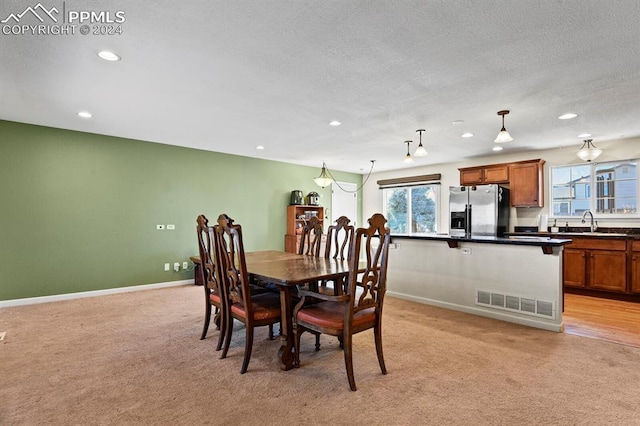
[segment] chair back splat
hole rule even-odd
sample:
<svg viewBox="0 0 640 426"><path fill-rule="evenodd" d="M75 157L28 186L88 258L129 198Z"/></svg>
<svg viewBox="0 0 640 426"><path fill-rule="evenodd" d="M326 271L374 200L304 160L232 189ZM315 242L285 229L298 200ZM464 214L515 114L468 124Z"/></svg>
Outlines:
<svg viewBox="0 0 640 426"><path fill-rule="evenodd" d="M310 255L313 256L320 257L323 229L321 221L315 216L306 222L303 228L298 251L298 254Z"/></svg>
<svg viewBox="0 0 640 426"><path fill-rule="evenodd" d="M318 291L302 290L298 293L301 299L294 309L294 325L295 365L300 366L300 337L303 332L320 333L336 336L340 339L344 354L348 380L351 390L356 391L356 386L353 372L352 349L352 335L373 328L377 357L382 373L386 374L382 345L382 314L386 285L390 231L385 225L387 221L382 214L374 214L368 221L369 227L356 229L349 247L349 273L344 294L328 295ZM308 303L308 299L314 300L316 303Z"/></svg>

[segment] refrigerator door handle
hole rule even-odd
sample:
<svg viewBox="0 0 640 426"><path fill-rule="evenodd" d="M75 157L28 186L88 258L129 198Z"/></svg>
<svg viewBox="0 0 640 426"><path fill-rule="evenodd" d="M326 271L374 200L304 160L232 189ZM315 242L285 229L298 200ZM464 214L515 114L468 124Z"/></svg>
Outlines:
<svg viewBox="0 0 640 426"><path fill-rule="evenodd" d="M472 234L472 205L468 203L465 207L466 224L467 224L465 232L465 236L470 237Z"/></svg>

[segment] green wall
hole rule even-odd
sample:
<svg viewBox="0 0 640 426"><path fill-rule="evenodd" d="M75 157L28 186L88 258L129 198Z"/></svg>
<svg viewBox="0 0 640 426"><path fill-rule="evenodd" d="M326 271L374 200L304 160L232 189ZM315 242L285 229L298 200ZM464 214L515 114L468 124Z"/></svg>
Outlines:
<svg viewBox="0 0 640 426"><path fill-rule="evenodd" d="M286 229L286 208L291 190L316 191L321 195L321 204L330 208L331 188L320 189L311 180L321 171L316 168L133 140L4 121L0 122L0 300L52 295L189 279L193 277L193 271L163 272L164 263L184 262L198 252L195 228L197 214L205 213L212 223L220 213L226 213L243 226L246 250L283 249ZM363 178L357 174L335 172L336 179L360 184ZM156 231L156 224L175 224L176 230Z"/></svg>

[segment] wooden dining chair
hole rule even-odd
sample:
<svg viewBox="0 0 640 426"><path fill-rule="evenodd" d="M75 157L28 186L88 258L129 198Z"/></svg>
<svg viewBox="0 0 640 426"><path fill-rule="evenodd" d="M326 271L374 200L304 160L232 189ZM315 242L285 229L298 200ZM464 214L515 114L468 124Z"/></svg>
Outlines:
<svg viewBox="0 0 640 426"><path fill-rule="evenodd" d="M203 330L201 336L201 340L205 339L209 328L212 312L212 306L215 310L215 316L214 320L216 328L220 330L216 350L220 350L224 339L225 323L225 316L221 314L224 310L224 298L222 294L222 287L219 283L215 269L215 265L212 259L212 255L215 257L213 243L213 230L208 224L208 220L204 214L197 217L197 231L199 254L201 261L201 266L199 270L203 284L205 299L205 314Z"/></svg>
<svg viewBox="0 0 640 426"><path fill-rule="evenodd" d="M345 363L350 389L355 392L356 386L353 372L352 349L352 335L373 328L377 357L382 373L386 374L382 345L382 313L386 284L390 230L384 225L387 221L382 214L375 214L368 220L369 228L358 228L350 245L349 275L347 281L347 291L340 295L328 295L308 290L299 291L301 299L295 307L293 317L294 331L295 365L300 366L300 339L303 332L322 333L342 338ZM309 297L320 301L312 304L305 303Z"/></svg>
<svg viewBox="0 0 640 426"><path fill-rule="evenodd" d="M269 339L273 339L273 324L281 322L280 298L278 294L271 292L265 292L258 294L252 294L246 265L241 226L233 223L233 219L229 218L226 214L222 214L218 217L217 224L213 228L215 240L215 259L218 278L224 289L223 293L226 298L225 338L221 358L226 358L232 336L234 319L244 322L246 329L244 360L240 371L242 375L247 371L253 346L254 328L261 326L269 326Z"/></svg>
<svg viewBox="0 0 640 426"><path fill-rule="evenodd" d="M310 255L320 257L322 240L323 230L322 223L318 217L312 216L305 224L302 229L302 232L298 249L298 254L303 255Z"/></svg>
<svg viewBox="0 0 640 426"><path fill-rule="evenodd" d="M324 257L329 259L344 260L348 261L350 252L350 244L354 234L355 230L354 226L349 225L350 220L347 216L342 216L337 219L335 224L328 227L326 240ZM325 280L320 285L319 289L322 293L338 295L345 291L346 284L346 280L339 282L332 282L330 287L329 282Z"/></svg>

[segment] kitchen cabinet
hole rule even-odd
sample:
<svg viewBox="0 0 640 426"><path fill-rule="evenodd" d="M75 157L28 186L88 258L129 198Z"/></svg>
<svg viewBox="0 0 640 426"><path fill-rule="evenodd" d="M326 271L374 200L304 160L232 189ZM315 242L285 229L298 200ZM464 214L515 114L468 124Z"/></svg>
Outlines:
<svg viewBox="0 0 640 426"><path fill-rule="evenodd" d="M631 273L630 292L636 294L640 294L640 241L631 241L631 246L630 261Z"/></svg>
<svg viewBox="0 0 640 426"><path fill-rule="evenodd" d="M533 160L531 161L519 162L510 164L510 187L511 205L514 207L544 207L544 193L543 170L544 160Z"/></svg>
<svg viewBox="0 0 640 426"><path fill-rule="evenodd" d="M509 187L510 191L510 202L512 207L544 207L544 195L543 168L545 161L540 159L536 159L511 163L505 163L463 168L459 168L460 176L460 184L466 186L485 184L501 184Z"/></svg>
<svg viewBox="0 0 640 426"><path fill-rule="evenodd" d="M496 164L498 165L483 166L479 167L463 168L459 169L460 173L460 185L469 185L490 184L505 183L509 183L509 169L508 164Z"/></svg>
<svg viewBox="0 0 640 426"><path fill-rule="evenodd" d="M573 242L565 247L563 254L563 284L568 287L615 292L627 292L627 242L622 239L572 237Z"/></svg>
<svg viewBox="0 0 640 426"><path fill-rule="evenodd" d="M287 208L287 232L285 236L285 252L297 253L297 249L301 230L305 223L313 216L317 216L322 224L324 220L324 207L311 205L289 205Z"/></svg>

